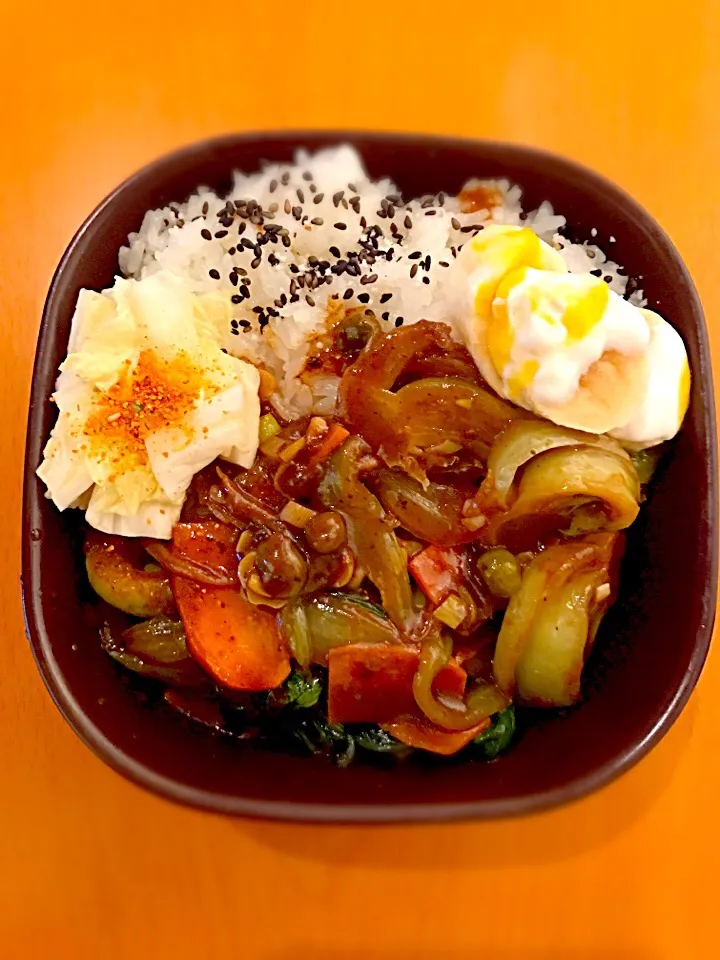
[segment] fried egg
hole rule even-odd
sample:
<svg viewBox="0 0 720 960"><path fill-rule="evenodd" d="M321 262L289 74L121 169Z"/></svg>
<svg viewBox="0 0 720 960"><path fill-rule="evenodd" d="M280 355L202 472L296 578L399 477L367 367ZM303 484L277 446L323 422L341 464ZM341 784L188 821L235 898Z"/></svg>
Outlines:
<svg viewBox="0 0 720 960"><path fill-rule="evenodd" d="M457 329L490 386L503 397L559 425L598 434L608 433L634 447L652 446L677 434L688 405L690 376L685 347L677 332L659 314L631 305L591 273L569 273L561 256L528 228L505 226L488 226L463 248L457 262L465 295L457 317Z"/></svg>
<svg viewBox="0 0 720 960"><path fill-rule="evenodd" d="M257 452L259 416L259 373L253 365L225 354L221 345L230 320L227 300L215 294L195 295L176 277L161 272L138 281L117 279L113 287L101 293L81 290L73 319L68 354L62 365L53 398L58 410L58 419L47 444L38 474L58 508L84 506L88 523L102 532L169 539L193 475L218 456L249 468Z"/></svg>

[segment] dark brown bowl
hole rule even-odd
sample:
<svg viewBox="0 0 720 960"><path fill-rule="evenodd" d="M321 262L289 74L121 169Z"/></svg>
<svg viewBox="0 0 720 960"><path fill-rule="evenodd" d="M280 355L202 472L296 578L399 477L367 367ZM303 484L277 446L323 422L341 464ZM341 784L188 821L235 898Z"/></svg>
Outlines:
<svg viewBox="0 0 720 960"><path fill-rule="evenodd" d="M28 634L42 677L61 712L84 742L120 774L169 798L215 811L283 819L326 821L397 821L487 817L528 812L578 798L624 772L658 742L678 716L698 678L708 650L714 615L717 577L716 436L710 357L702 311L694 287L676 250L652 218L616 186L569 161L520 146L413 136L355 133L284 133L232 136L191 146L153 163L117 188L84 223L65 252L47 298L37 351L28 424L24 495L23 591ZM496 762L409 763L389 769L360 764L341 771L318 760L264 752L194 726L143 696L100 649L96 628L103 611L84 582L77 513L60 514L45 497L35 472L55 415L48 398L67 345L71 317L80 287L103 288L113 283L119 245L139 226L145 210L183 199L202 183L226 191L232 169L254 170L262 160L289 161L300 145L312 149L343 141L355 143L373 176L390 175L408 197L442 190L453 194L469 177L506 177L522 186L528 208L547 198L566 216L576 238L587 239L595 227L602 246L614 235L613 257L641 281L651 304L672 321L686 340L694 376L690 409L683 431L661 467L649 500L630 534L620 600L606 620L587 670L586 702L564 716L528 717L516 747Z"/></svg>

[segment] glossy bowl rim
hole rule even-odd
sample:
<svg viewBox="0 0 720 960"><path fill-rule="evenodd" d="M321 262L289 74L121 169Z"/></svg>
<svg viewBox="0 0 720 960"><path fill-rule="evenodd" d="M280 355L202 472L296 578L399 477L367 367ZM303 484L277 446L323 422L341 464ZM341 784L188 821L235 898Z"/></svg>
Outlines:
<svg viewBox="0 0 720 960"><path fill-rule="evenodd" d="M213 149L262 141L293 141L299 146L317 147L321 142L351 143L358 138L380 142L433 147L440 150L473 149L492 154L495 150L550 164L581 181L583 188L590 185L612 195L654 234L684 281L688 315L692 317L701 360L700 369L692 373L700 385L702 427L710 449L706 464L708 529L717 530L717 459L714 396L708 335L700 299L678 250L653 217L622 188L584 165L552 152L520 144L493 140L365 130L312 130L290 129L226 134L196 141L158 157L128 177L106 196L85 219L68 244L53 275L43 309L32 376L24 466L21 592L26 634L41 677L53 701L76 734L101 760L132 782L164 798L210 812L284 821L327 823L399 823L486 819L534 813L574 801L612 782L642 759L664 736L680 714L695 687L707 657L714 624L718 569L718 542L710 536L707 577L702 597L703 627L697 635L684 677L645 735L593 771L551 790L511 797L459 803L447 802L356 805L249 799L188 786L160 774L115 746L90 720L73 695L53 655L52 642L45 629L40 598L29 591L33 565L30 543L37 498L33 491L34 465L29 461L30 440L43 398L38 396L36 381L58 295L77 245L103 211L136 183L163 170L164 166Z"/></svg>

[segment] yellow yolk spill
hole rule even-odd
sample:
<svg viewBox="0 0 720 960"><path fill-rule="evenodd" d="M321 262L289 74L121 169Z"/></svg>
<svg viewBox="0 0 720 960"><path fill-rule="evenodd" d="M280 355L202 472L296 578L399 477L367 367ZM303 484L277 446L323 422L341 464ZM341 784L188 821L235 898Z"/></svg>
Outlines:
<svg viewBox="0 0 720 960"><path fill-rule="evenodd" d="M609 287L601 279L597 284L575 297L569 297L566 308L563 314L562 321L570 337L577 339L582 339L600 322L607 308L610 296Z"/></svg>

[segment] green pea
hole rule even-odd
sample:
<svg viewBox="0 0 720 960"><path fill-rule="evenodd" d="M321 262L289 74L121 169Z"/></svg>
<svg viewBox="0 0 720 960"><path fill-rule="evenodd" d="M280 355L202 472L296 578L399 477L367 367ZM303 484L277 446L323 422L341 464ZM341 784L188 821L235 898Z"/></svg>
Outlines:
<svg viewBox="0 0 720 960"><path fill-rule="evenodd" d="M500 547L485 551L477 560L477 569L492 593L499 597L509 598L520 588L521 578L521 573L519 565L514 555L507 549Z"/></svg>

